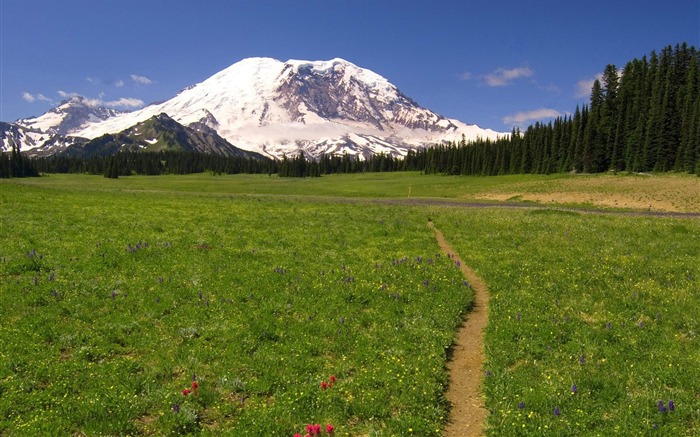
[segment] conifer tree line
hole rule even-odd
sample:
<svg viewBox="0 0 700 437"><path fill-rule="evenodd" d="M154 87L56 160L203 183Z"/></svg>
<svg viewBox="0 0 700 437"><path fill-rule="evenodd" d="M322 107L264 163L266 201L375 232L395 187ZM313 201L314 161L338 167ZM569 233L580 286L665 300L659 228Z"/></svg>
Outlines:
<svg viewBox="0 0 700 437"><path fill-rule="evenodd" d="M492 175L522 173L536 173L540 174L573 172L596 173L611 171L640 172L684 172L700 175L700 51L686 43L664 48L659 54L653 51L647 56L628 62L621 71L613 64L606 66L601 79L594 81L591 93L590 103L576 109L573 115L559 117L548 123L534 123L524 133L515 128L510 136L496 140L462 141L423 150L426 173L473 175Z"/></svg>
<svg viewBox="0 0 700 437"><path fill-rule="evenodd" d="M0 178L21 177L32 177L39 176L39 173L31 159L20 153L19 146L13 145L10 153L0 153Z"/></svg>
<svg viewBox="0 0 700 437"><path fill-rule="evenodd" d="M193 152L175 151L141 152L122 151L112 155L83 158L61 155L32 159L33 163L40 173L73 173L102 174L106 177L113 178L135 174L144 175L183 174L210 172L214 174L261 173L271 173L274 169L274 162L266 158L258 159L239 156L226 156Z"/></svg>

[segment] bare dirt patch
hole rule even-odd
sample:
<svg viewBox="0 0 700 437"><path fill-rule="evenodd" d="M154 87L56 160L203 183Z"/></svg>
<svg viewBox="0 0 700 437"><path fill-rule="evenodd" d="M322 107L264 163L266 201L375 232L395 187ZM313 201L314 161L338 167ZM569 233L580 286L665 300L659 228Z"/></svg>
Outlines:
<svg viewBox="0 0 700 437"><path fill-rule="evenodd" d="M457 333L453 347L453 355L447 366L449 371L450 383L446 396L451 405L450 413L444 435L448 437L463 437L482 436L487 415L481 385L483 380L484 348L484 330L487 324L489 295L486 286L473 270L464 264L458 255L445 239L442 233L429 222L428 226L434 230L438 243L442 250L455 261L459 262L461 271L469 282L474 292L474 302L471 310Z"/></svg>

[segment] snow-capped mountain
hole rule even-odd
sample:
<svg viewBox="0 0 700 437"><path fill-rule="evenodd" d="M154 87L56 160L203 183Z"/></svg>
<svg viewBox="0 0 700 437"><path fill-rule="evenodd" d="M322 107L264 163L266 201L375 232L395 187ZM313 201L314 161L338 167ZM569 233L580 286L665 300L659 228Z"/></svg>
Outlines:
<svg viewBox="0 0 700 437"><path fill-rule="evenodd" d="M17 120L15 123L30 130L40 131L50 135L65 135L70 134L93 124L121 114L125 114L125 112L104 107L93 103L81 96L74 96L63 101L56 107L48 111L41 116Z"/></svg>
<svg viewBox="0 0 700 437"><path fill-rule="evenodd" d="M51 138L55 135L93 139L106 134L117 134L162 113L185 126L206 126L236 147L274 157L290 156L302 152L308 157L317 157L323 154L347 154L366 157L380 152L398 156L405 155L410 149L427 146L450 140L484 138L494 139L503 134L444 117L420 106L402 93L384 77L341 59L314 62L293 60L283 62L269 58L249 58L234 64L200 83L188 87L171 99L130 113L96 112L83 100L84 112L71 109L82 102L75 100L64 102L71 110L59 107L37 118L20 120L13 124L23 130L22 150L33 148L43 154L51 151L41 151L42 144L64 144L60 138Z"/></svg>
<svg viewBox="0 0 700 437"><path fill-rule="evenodd" d="M74 96L63 101L56 107L37 117L32 117L18 120L13 123L3 123L0 127L0 151L6 151L11 149L14 144L19 145L22 152L39 152L43 154L51 154L57 152L74 143L75 139L65 137L93 123L99 122L118 115L124 112L97 105L81 96Z"/></svg>
<svg viewBox="0 0 700 437"><path fill-rule="evenodd" d="M107 133L118 132L160 113L165 113L181 124L202 123L217 131L221 136L237 147L277 157L296 154L302 150L306 156L345 153L365 156L381 152L403 156L409 149L461 138L496 138L500 133L443 117L416 104L382 76L341 59L313 62L292 60L284 62L268 58L249 58L235 64L200 83L187 88L168 101L92 124L73 135L91 138Z"/></svg>

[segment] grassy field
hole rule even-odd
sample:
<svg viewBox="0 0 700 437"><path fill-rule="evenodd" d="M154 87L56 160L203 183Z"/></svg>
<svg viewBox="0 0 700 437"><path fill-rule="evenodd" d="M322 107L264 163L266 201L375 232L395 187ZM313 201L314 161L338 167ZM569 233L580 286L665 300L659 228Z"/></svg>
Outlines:
<svg viewBox="0 0 700 437"><path fill-rule="evenodd" d="M134 176L111 181L99 176L52 175L38 179L26 179L17 183L50 188L98 191L145 191L187 194L230 195L287 195L372 198L425 198L488 202L499 201L517 201L554 206L603 207L608 208L684 212L700 212L700 178L685 174L639 175L513 175L493 177L477 177L422 175L416 172L374 173L325 176L321 178L282 178L264 175L211 176L206 174L164 176L156 178L145 176Z"/></svg>
<svg viewBox="0 0 700 437"><path fill-rule="evenodd" d="M700 224L698 220L616 217L545 210L522 211L445 209L432 211L435 223L451 240L464 261L475 268L491 289L489 323L486 334L485 392L490 413L488 427L491 435L700 435L700 321ZM674 411L668 411L670 401L674 402Z"/></svg>
<svg viewBox="0 0 700 437"><path fill-rule="evenodd" d="M622 217L547 210L470 209L341 202L339 198L427 197L470 201L504 196L523 200L536 191L553 197L575 186L598 186L607 198L654 198L671 186L680 186L672 210L698 211L697 179L683 176L549 176L477 178L368 173L301 180L261 176L174 176L109 179L80 175L54 175L38 179L0 181L0 313L0 435L89 435L164 434L303 435L306 424L332 425L338 435L437 435L446 417L444 361L456 327L469 306L472 292L450 260L441 255L427 223L429 217L492 290L487 340L486 390L490 435L589 435L626 434L693 435L700 432L700 348L696 315L700 313L700 219ZM657 188L634 189L629 186L653 177ZM581 199L564 204L591 207L599 203Z"/></svg>

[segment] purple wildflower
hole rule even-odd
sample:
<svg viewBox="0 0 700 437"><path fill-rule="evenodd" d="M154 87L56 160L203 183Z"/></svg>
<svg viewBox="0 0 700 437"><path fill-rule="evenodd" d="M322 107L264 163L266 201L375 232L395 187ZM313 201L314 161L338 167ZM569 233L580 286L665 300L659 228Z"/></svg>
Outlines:
<svg viewBox="0 0 700 437"><path fill-rule="evenodd" d="M585 363L585 356L582 354L579 359L579 363L582 365L586 364Z"/></svg>
<svg viewBox="0 0 700 437"><path fill-rule="evenodd" d="M116 296L116 292L114 290L111 292L111 296L112 300L114 300Z"/></svg>
<svg viewBox="0 0 700 437"><path fill-rule="evenodd" d="M521 313L517 313L516 319L519 321L521 320Z"/></svg>
<svg viewBox="0 0 700 437"><path fill-rule="evenodd" d="M573 384L571 388L571 390L572 394L576 394L577 392L577 385L575 384Z"/></svg>
<svg viewBox="0 0 700 437"><path fill-rule="evenodd" d="M675 404L673 400L669 400L668 403L668 408L671 412L675 411Z"/></svg>
<svg viewBox="0 0 700 437"><path fill-rule="evenodd" d="M521 401L518 406L518 408L522 410L523 408L524 410L525 404L525 403Z"/></svg>
<svg viewBox="0 0 700 437"><path fill-rule="evenodd" d="M492 376L492 372L490 370L486 370L485 372L485 376L487 377L491 377Z"/></svg>
<svg viewBox="0 0 700 437"><path fill-rule="evenodd" d="M341 317L339 321L341 323L339 324L344 324L345 322L345 318L343 317Z"/></svg>
<svg viewBox="0 0 700 437"><path fill-rule="evenodd" d="M606 326L605 326L607 330L611 329L611 322L608 321L606 324Z"/></svg>
<svg viewBox="0 0 700 437"><path fill-rule="evenodd" d="M456 267L460 267L461 265L460 261L458 260L456 260L455 263Z"/></svg>
<svg viewBox="0 0 700 437"><path fill-rule="evenodd" d="M180 408L179 404L175 403L172 408L175 413L179 413L180 412Z"/></svg>
<svg viewBox="0 0 700 437"><path fill-rule="evenodd" d="M667 410L662 400L659 400L657 403L657 407L660 413L665 413Z"/></svg>
<svg viewBox="0 0 700 437"><path fill-rule="evenodd" d="M560 416L561 413L559 407L557 406L555 406L555 408L553 412L554 415L556 416Z"/></svg>

